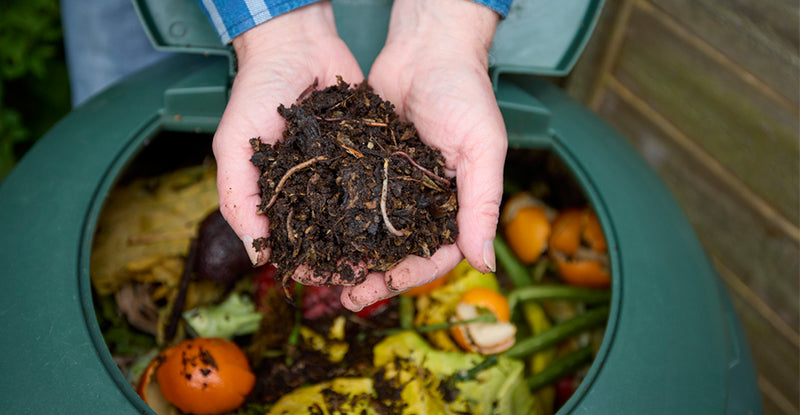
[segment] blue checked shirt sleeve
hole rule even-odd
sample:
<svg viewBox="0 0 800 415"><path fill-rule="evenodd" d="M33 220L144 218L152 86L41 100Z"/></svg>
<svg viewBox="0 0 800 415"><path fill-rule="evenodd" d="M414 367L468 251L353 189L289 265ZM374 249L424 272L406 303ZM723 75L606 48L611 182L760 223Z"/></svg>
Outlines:
<svg viewBox="0 0 800 415"><path fill-rule="evenodd" d="M510 9L513 0L471 0L488 7L497 12L502 18L506 17Z"/></svg>
<svg viewBox="0 0 800 415"><path fill-rule="evenodd" d="M274 17L320 0L198 0L201 6L217 32L223 44L229 44L233 38L257 25L265 22ZM471 0L488 7L499 13L502 17L506 17L511 6L512 0Z"/></svg>
<svg viewBox="0 0 800 415"><path fill-rule="evenodd" d="M274 17L315 2L320 0L198 0L201 6L217 32L224 45L230 43L233 38L254 27L259 24L263 23Z"/></svg>

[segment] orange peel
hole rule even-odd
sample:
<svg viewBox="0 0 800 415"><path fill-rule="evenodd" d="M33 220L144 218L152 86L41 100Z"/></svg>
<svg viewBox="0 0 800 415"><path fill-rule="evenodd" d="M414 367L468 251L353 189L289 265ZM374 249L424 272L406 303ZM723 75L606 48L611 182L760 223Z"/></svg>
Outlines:
<svg viewBox="0 0 800 415"><path fill-rule="evenodd" d="M233 342L219 338L197 338L184 341L161 352L146 369L137 390L142 399L158 413L168 413L170 404L183 412L198 415L211 415L229 412L241 406L255 385L255 378L244 352Z"/></svg>
<svg viewBox="0 0 800 415"><path fill-rule="evenodd" d="M506 240L510 248L521 262L527 265L534 263L546 250L551 232L550 222L552 215L552 210L527 192L517 192L504 205L501 214L501 222Z"/></svg>
<svg viewBox="0 0 800 415"><path fill-rule="evenodd" d="M597 216L590 208L579 209L571 208L562 210L553 222L551 235L549 241L549 254L554 261L561 277L567 284L591 288L606 288L610 286L611 280L608 265L607 245Z"/></svg>
<svg viewBox="0 0 800 415"><path fill-rule="evenodd" d="M507 299L501 294L493 290L485 288L473 288L463 294L456 306L455 313L451 321L455 322L475 319L480 316L481 309L487 310L495 316L497 322L475 322L455 325L450 328L451 335L456 343L463 349L467 351L486 355L499 353L509 349L515 344L516 326L509 322L510 318L510 309Z"/></svg>

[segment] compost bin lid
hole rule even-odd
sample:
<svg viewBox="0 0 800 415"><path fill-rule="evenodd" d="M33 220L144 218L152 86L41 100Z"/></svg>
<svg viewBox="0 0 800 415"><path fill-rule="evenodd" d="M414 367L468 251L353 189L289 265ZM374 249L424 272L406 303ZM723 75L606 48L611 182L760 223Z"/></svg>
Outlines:
<svg viewBox="0 0 800 415"><path fill-rule="evenodd" d="M495 73L518 73L557 76L566 75L572 68L593 30L603 5L603 0L573 0L565 2L555 2L548 0L515 0L508 15L498 26L490 53L490 65ZM152 42L157 49L192 53L233 55L230 47L221 43L213 27L196 0L133 0L144 26ZM369 65L380 50L384 36L375 36L387 32L392 0L332 0L340 35L348 44L366 74Z"/></svg>

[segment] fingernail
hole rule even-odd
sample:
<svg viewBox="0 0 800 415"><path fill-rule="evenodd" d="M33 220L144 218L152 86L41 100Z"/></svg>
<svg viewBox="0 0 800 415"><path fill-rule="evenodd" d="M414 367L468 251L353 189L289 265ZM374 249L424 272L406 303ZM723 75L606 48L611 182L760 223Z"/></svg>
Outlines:
<svg viewBox="0 0 800 415"><path fill-rule="evenodd" d="M483 252L483 260L485 265L489 268L491 272L496 272L496 260L493 240L489 240L484 243Z"/></svg>
<svg viewBox="0 0 800 415"><path fill-rule="evenodd" d="M392 292L397 292L401 291L401 289L394 286L394 279L392 274L387 273L386 276L386 287Z"/></svg>
<svg viewBox="0 0 800 415"><path fill-rule="evenodd" d="M258 253L253 245L254 240L252 237L245 235L247 236L242 237L242 241L249 258L254 266L257 266L258 262Z"/></svg>
<svg viewBox="0 0 800 415"><path fill-rule="evenodd" d="M440 276L438 267L434 267L433 273L431 275L429 281L433 281L439 278Z"/></svg>
<svg viewBox="0 0 800 415"><path fill-rule="evenodd" d="M354 299L352 295L348 294L349 303L354 307L349 310L353 312L358 312L362 310L364 307L364 305L357 303Z"/></svg>

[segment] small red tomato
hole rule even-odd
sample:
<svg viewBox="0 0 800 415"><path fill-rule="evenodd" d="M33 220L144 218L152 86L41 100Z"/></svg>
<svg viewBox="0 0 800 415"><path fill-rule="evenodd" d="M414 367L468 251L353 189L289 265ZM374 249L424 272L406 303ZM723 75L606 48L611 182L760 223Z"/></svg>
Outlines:
<svg viewBox="0 0 800 415"><path fill-rule="evenodd" d="M564 377L557 381L555 385L556 393L556 402L559 407L563 405L570 398L574 392L576 388L576 384L574 375L569 375Z"/></svg>
<svg viewBox="0 0 800 415"><path fill-rule="evenodd" d="M327 316L334 316L339 314L343 308L340 301L342 286L304 286L303 291L302 300L303 314L305 318L312 320Z"/></svg>
<svg viewBox="0 0 800 415"><path fill-rule="evenodd" d="M363 318L369 318L379 314L386 310L389 306L392 298L385 298L387 299L380 300L370 305L366 306L356 313L357 316Z"/></svg>

